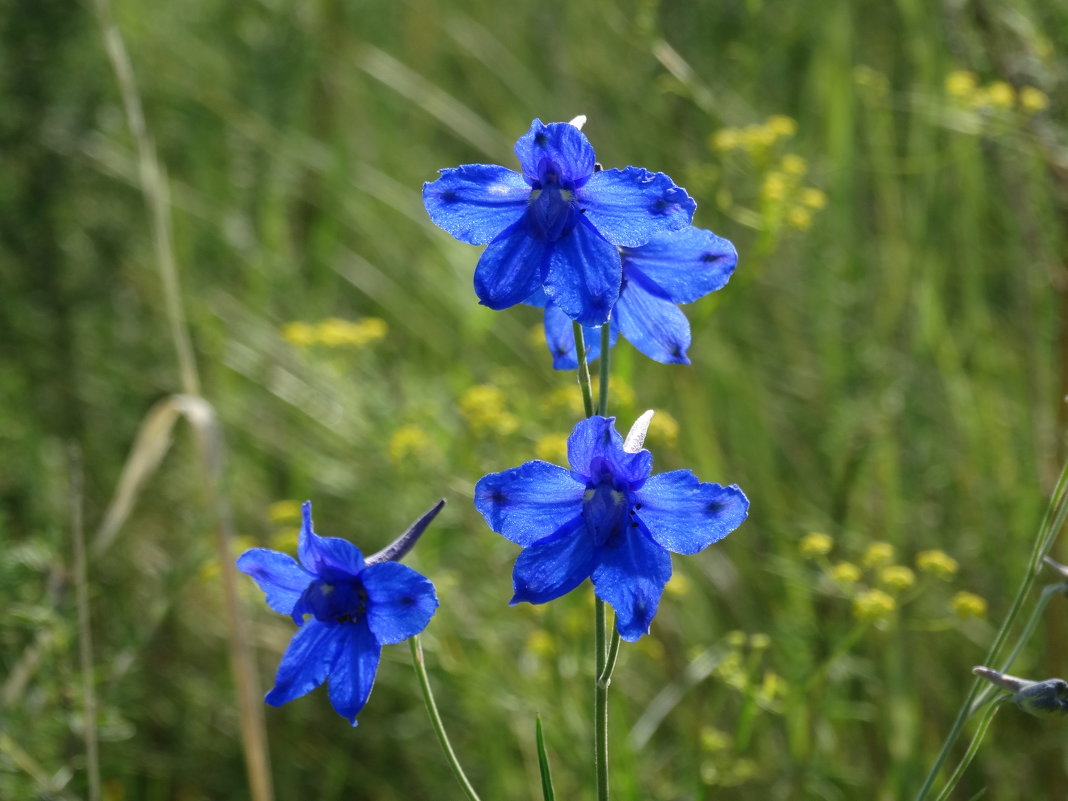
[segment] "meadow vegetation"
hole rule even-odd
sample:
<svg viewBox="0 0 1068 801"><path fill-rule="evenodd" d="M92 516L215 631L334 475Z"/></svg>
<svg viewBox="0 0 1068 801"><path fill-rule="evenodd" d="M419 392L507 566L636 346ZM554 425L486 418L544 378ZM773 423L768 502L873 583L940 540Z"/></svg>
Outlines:
<svg viewBox="0 0 1068 801"><path fill-rule="evenodd" d="M590 592L573 594L546 606L508 608L516 547L488 530L470 502L477 478L536 457L562 463L564 439L582 410L573 372L553 372L534 307L494 312L476 304L470 281L478 250L454 241L426 218L419 191L443 167L469 162L516 165L510 147L531 123L588 116L585 130L605 166L642 165L667 172L699 202L694 222L734 241L741 259L729 287L685 308L693 330L692 367L654 365L623 341L614 348L611 410L625 428L647 407L658 411L647 441L658 471L690 467L704 480L740 484L752 503L749 521L719 545L676 565L651 635L622 650L611 695L612 786L617 799L905 799L916 795L1020 581L1065 453L1068 280L1068 5L1027 0L930 3L624 0L620 3L379 0L111 2L110 15L128 53L134 84L115 79L99 3L14 0L0 9L0 144L0 661L0 798L86 798L95 763L105 800L154 801L249 798L217 532L220 508L234 554L254 544L294 552L301 500L313 499L319 533L350 538L368 553L384 546L441 496L449 503L407 561L436 583L442 606L421 639L447 727L471 779L485 799L539 799L534 719L540 713L560 799L589 797ZM405 646L389 646L358 729L337 718L323 692L265 711L275 797L329 801L458 798L426 717ZM1063 723L1004 709L958 789L959 798L1055 798L1067 795ZM1065 598L1054 597L1011 672L1036 679L1068 674ZM266 686L293 624L266 609L253 583L240 576L237 601ZM112 501L142 423L154 408L153 445L174 441L116 519ZM87 759L85 681L79 649L90 630L98 753ZM145 132L134 136L127 121L132 90L143 107ZM87 544L86 582L78 585L78 518Z"/></svg>

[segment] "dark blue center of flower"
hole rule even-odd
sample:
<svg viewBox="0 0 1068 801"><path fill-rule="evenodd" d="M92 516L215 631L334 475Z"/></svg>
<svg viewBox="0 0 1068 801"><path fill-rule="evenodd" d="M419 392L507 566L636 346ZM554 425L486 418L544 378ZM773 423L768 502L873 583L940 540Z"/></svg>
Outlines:
<svg viewBox="0 0 1068 801"><path fill-rule="evenodd" d="M571 231L575 223L575 188L572 182L562 177L562 172L556 163L547 157L541 159L538 168L538 179L533 182L526 217L527 228L530 236L538 240L556 241Z"/></svg>
<svg viewBox="0 0 1068 801"><path fill-rule="evenodd" d="M609 542L621 534L627 510L630 504L629 494L624 487L619 486L615 476L605 465L596 470L595 474L599 480L587 486L583 502L583 514L588 531L593 535L595 544L599 546Z"/></svg>
<svg viewBox="0 0 1068 801"><path fill-rule="evenodd" d="M316 619L326 623L344 623L357 622L365 617L368 597L362 582L354 578L328 582L320 578L313 581L304 592L295 611L312 614Z"/></svg>

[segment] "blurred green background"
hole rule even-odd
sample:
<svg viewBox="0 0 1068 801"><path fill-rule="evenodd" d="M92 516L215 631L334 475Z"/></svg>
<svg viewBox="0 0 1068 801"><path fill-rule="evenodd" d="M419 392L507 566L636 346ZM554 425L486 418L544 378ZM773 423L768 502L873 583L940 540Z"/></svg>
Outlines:
<svg viewBox="0 0 1068 801"><path fill-rule="evenodd" d="M615 350L611 411L628 423L646 407L660 411L649 441L658 471L689 466L704 480L741 484L753 503L746 525L698 557L679 559L650 637L623 649L612 690L612 773L618 799L900 799L919 788L1019 581L1064 449L1067 151L1068 5L1036 2L687 1L565 2L267 0L113 4L147 126L132 136L95 3L10 0L0 10L0 684L0 799L88 797L78 613L90 610L103 798L156 800L248 798L214 530L217 500L231 507L239 547L295 548L295 503L311 497L320 533L351 538L367 552L383 546L440 496L450 503L408 562L435 580L443 605L422 640L453 741L483 799L539 799L533 716L542 714L560 799L591 798L591 602L587 588L547 607L507 607L515 546L489 531L470 504L473 481L536 456L555 459L581 408L573 374L553 373L532 307L495 313L476 305L470 279L479 250L456 242L426 219L419 190L440 168L478 161L516 166L510 147L535 116L550 122L583 114L600 162L666 171L699 201L695 222L733 240L741 260L729 287L686 308L694 331L691 367L655 365L622 342ZM334 715L323 690L266 714L277 799L460 798L426 719L405 646L389 646L358 729ZM214 407L226 445L222 482L206 491L200 450L184 422L110 542L98 534L141 423L156 403L185 390L167 311L182 302L202 395ZM1034 799L1065 796L1064 728L1005 709L955 796ZM293 629L242 576L240 606L265 686ZM1063 601L1056 598L1013 672L1038 678L1068 674ZM73 536L79 507L90 546L88 605L78 603ZM166 175L148 191L174 229L161 239L141 184L149 143ZM181 280L177 293L160 275L170 257Z"/></svg>

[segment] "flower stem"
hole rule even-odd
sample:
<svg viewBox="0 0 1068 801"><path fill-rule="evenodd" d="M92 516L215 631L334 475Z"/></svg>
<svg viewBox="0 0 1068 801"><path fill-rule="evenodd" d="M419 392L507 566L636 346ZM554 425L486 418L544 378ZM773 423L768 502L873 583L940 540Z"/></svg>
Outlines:
<svg viewBox="0 0 1068 801"><path fill-rule="evenodd" d="M1068 518L1068 461L1066 461L1057 480L1032 549L1027 570L1018 588L1009 611L998 631L983 663L993 665L1000 664L999 655L1028 596L1041 567L1043 558L1048 554L1057 536ZM916 796L916 801L926 801L937 777L952 747L963 729L966 722L978 709L980 692L985 689L983 679L976 678L973 682L943 743L942 747ZM1006 663L1002 668L1002 673L1009 667ZM1017 654L1019 645L1012 654Z"/></svg>
<svg viewBox="0 0 1068 801"><path fill-rule="evenodd" d="M595 765L597 801L609 801L609 782L607 758L608 750L608 682L601 680L607 666L606 631L606 619L605 602L596 597L595 602L595 638L596 660L595 689L595 713L594 717L595 735Z"/></svg>
<svg viewBox="0 0 1068 801"><path fill-rule="evenodd" d="M451 745L435 701L426 670L422 649L418 636L412 636L409 641L413 665L418 676L428 714L440 744L452 771L469 801L480 801L479 797L468 780Z"/></svg>
<svg viewBox="0 0 1068 801"><path fill-rule="evenodd" d="M594 413L590 374L587 359L582 326L577 322L573 322L573 332L578 362L578 377L583 397L585 414L587 418L592 417Z"/></svg>
<svg viewBox="0 0 1068 801"><path fill-rule="evenodd" d="M598 412L599 416L607 416L609 378L610 328L610 323L606 322L601 328L600 335L599 393Z"/></svg>

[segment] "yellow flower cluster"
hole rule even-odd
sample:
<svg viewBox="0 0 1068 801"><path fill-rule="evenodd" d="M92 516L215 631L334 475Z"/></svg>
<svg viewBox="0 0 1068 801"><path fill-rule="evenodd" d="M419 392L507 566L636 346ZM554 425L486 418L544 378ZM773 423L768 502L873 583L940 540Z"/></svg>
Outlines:
<svg viewBox="0 0 1068 801"><path fill-rule="evenodd" d="M797 129L796 121L786 115L772 115L764 123L735 128L722 128L711 135L709 142L711 148L718 151L741 150L756 152L769 150L782 140L793 136Z"/></svg>
<svg viewBox="0 0 1068 801"><path fill-rule="evenodd" d="M918 553L916 557L916 566L921 571L947 580L958 572L958 562L941 550L929 550Z"/></svg>
<svg viewBox="0 0 1068 801"><path fill-rule="evenodd" d="M328 318L317 323L291 322L282 327L281 334L286 341L299 346L323 345L329 347L339 347L348 346L361 347L385 338L388 333L388 326L384 320L372 317L368 317L355 321L350 321L337 318Z"/></svg>
<svg viewBox="0 0 1068 801"><path fill-rule="evenodd" d="M911 569L902 565L890 565L881 569L879 573L879 582L892 591L900 591L908 588L915 584L915 575Z"/></svg>
<svg viewBox="0 0 1068 801"><path fill-rule="evenodd" d="M951 600L950 605L956 615L963 619L974 617L979 618L985 618L987 610L987 603L982 597L970 592L962 591L955 594Z"/></svg>
<svg viewBox="0 0 1068 801"><path fill-rule="evenodd" d="M287 522L300 521L301 517L301 505L298 501L292 500L283 500L272 503L268 506L267 513L268 518L272 523L277 524Z"/></svg>
<svg viewBox="0 0 1068 801"><path fill-rule="evenodd" d="M459 401L460 410L471 430L478 435L492 434L503 437L515 432L519 425L518 418L506 409L504 393L496 386L485 384L472 386L464 392Z"/></svg>
<svg viewBox="0 0 1068 801"><path fill-rule="evenodd" d="M826 194L817 188L804 185L804 179L808 171L808 165L804 158L794 152L778 156L780 143L794 136L797 130L797 121L783 115L775 115L768 118L764 123L737 128L722 128L711 135L709 144L713 150L721 152L742 151L764 172L759 195L763 201L763 227L776 228L784 224L797 230L806 230L811 226L814 213L825 207L827 202Z"/></svg>
<svg viewBox="0 0 1068 801"><path fill-rule="evenodd" d="M862 558L862 564L867 568L875 567L885 565L891 562L894 557L894 550L893 546L885 542L873 542L867 548Z"/></svg>
<svg viewBox="0 0 1068 801"><path fill-rule="evenodd" d="M538 439L534 449L536 458L557 465L568 465L567 446L567 435L549 434Z"/></svg>
<svg viewBox="0 0 1068 801"><path fill-rule="evenodd" d="M854 598L853 609L854 616L861 620L873 621L882 619L890 615L896 609L896 603L893 597L879 589L871 589L859 594Z"/></svg>
<svg viewBox="0 0 1068 801"><path fill-rule="evenodd" d="M418 465L424 463L428 458L433 449L433 442L429 434L419 426L412 424L408 424L400 427L393 432L388 443L388 452L391 463L397 466L408 464Z"/></svg>
<svg viewBox="0 0 1068 801"><path fill-rule="evenodd" d="M809 559L824 556L832 550L833 546L833 541L831 537L826 534L818 532L813 532L804 536L800 541L799 548L802 557Z"/></svg>
<svg viewBox="0 0 1068 801"><path fill-rule="evenodd" d="M1049 96L1039 88L1025 85L1018 90L1005 81L996 80L984 85L980 84L978 78L974 73L964 70L956 70L947 75L945 81L945 92L955 101L961 105L977 109L985 108L1007 110L1015 108L1027 114L1035 114L1049 107Z"/></svg>

